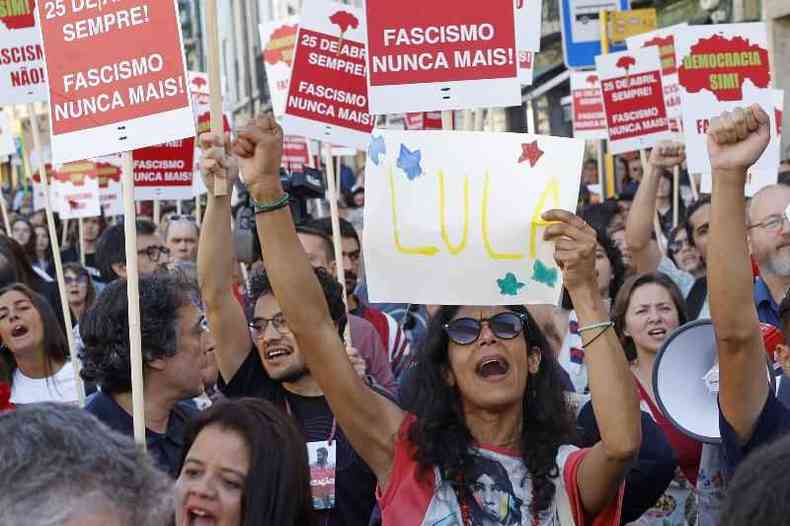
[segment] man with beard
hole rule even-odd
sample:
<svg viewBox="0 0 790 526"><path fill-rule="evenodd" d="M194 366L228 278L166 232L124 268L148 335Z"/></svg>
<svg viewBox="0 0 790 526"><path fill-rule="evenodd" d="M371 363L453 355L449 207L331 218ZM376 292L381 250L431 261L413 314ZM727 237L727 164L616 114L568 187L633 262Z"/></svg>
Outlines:
<svg viewBox="0 0 790 526"><path fill-rule="evenodd" d="M790 226L786 217L786 211L790 202L790 187L779 184L766 187L755 194L747 210L748 235L750 250L760 270L760 276L754 285L754 299L760 321L781 327L779 316L779 306L790 284Z"/></svg>
<svg viewBox="0 0 790 526"><path fill-rule="evenodd" d="M375 503L375 476L351 446L335 417L321 389L306 367L304 357L282 313L267 276L262 273L251 277L248 297L251 314L249 324L242 307L231 294L233 259L233 250L230 223L230 196L213 195L214 178L226 176L226 167L233 162L209 133L200 137L204 155L201 166L208 191L208 200L198 250L198 267L201 292L210 326L217 343L215 355L220 374L219 385L221 391L229 398L254 397L269 400L293 417L303 432L308 450L323 447L335 450L336 468L334 499L321 499L316 508L320 524L328 526L367 526ZM325 270L319 267L316 272L334 321L340 332L345 322L345 308L340 284ZM333 507L327 507L327 502L334 502ZM316 488L320 481L313 481Z"/></svg>
<svg viewBox="0 0 790 526"><path fill-rule="evenodd" d="M342 244L342 251L348 307L351 314L365 319L375 327L387 351L393 374L399 378L403 368L407 365L411 350L405 334L401 326L389 315L361 301L356 293L361 266L361 244L357 233L352 224L344 219L339 218ZM322 218L306 225L324 234L328 239L332 239L332 231L331 218ZM328 254L330 257L329 268L337 277L337 263L334 256L334 250Z"/></svg>

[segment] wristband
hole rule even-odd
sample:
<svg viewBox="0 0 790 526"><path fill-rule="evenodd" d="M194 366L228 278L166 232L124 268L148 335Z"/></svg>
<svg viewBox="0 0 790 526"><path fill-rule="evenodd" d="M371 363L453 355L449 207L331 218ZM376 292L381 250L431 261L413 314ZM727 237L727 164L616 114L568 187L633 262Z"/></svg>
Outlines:
<svg viewBox="0 0 790 526"><path fill-rule="evenodd" d="M587 331L606 327L607 329L615 324L611 321L602 322L594 324L579 328L577 333L581 334Z"/></svg>
<svg viewBox="0 0 790 526"><path fill-rule="evenodd" d="M251 200L255 214L261 214L270 212L278 210L283 208L289 205L290 200L290 196L286 191L281 198L276 201L272 203L259 203L252 199Z"/></svg>
<svg viewBox="0 0 790 526"><path fill-rule="evenodd" d="M609 323L596 334L590 341L585 343L583 341L582 346L585 350L590 346L597 340L603 336L609 329L613 327L614 323Z"/></svg>

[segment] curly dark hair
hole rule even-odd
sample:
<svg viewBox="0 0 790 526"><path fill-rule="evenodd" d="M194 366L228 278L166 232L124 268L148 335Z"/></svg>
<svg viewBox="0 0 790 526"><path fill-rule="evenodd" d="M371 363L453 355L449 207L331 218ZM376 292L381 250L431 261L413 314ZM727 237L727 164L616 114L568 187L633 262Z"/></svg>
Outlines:
<svg viewBox="0 0 790 526"><path fill-rule="evenodd" d="M596 231L597 242L604 250L611 266L612 278L610 282L608 293L611 300L615 299L625 279L626 271L621 252L604 230L599 230ZM562 303L562 308L568 310L573 310L573 303L566 289L563 286Z"/></svg>
<svg viewBox="0 0 790 526"><path fill-rule="evenodd" d="M84 345L80 355L83 365L81 376L85 381L99 384L105 393L123 393L131 391L131 370L126 280L115 280L104 289L93 306L84 314L80 324L80 332ZM177 351L178 318L177 310L191 302L190 294L183 289L177 279L166 273L140 276L139 287L140 297L141 331L143 361L147 364L154 360L175 355Z"/></svg>
<svg viewBox="0 0 790 526"><path fill-rule="evenodd" d="M318 267L314 269L317 278L321 286L328 305L330 314L337 327L342 337L346 322L346 311L343 299L342 285L324 268ZM272 285L266 272L261 272L255 274L250 277L246 304L247 315L250 320L253 316L255 305L259 298L266 295L274 295Z"/></svg>
<svg viewBox="0 0 790 526"><path fill-rule="evenodd" d="M465 423L460 395L457 388L449 385L444 377L449 367L448 349L449 339L444 327L458 312L460 306L442 306L432 320L426 342L416 355L412 374L415 421L408 433L408 438L415 446L413 457L426 475L436 466L446 481L470 480L476 456L471 451L473 439ZM533 482L533 500L530 507L534 516L549 508L554 497L556 488L550 479L559 475L556 457L560 445L573 443L575 439L574 415L566 400L560 379L559 365L539 327L523 305L504 307L526 317L524 336L529 352L541 352L540 372L528 376L527 388L523 398L523 419L520 445L524 464ZM470 488L461 488L465 493Z"/></svg>

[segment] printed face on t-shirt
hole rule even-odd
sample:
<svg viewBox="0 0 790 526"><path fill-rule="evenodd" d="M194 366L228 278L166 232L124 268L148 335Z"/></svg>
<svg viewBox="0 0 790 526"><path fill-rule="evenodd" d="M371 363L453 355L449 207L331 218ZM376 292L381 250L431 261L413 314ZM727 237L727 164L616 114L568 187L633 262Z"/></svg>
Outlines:
<svg viewBox="0 0 790 526"><path fill-rule="evenodd" d="M278 302L272 294L267 294L262 296L257 300L254 311L253 326L251 330L251 335L264 367L267 373L273 380L281 382L293 382L305 375L307 371L303 357L294 337L288 328Z"/></svg>
<svg viewBox="0 0 790 526"><path fill-rule="evenodd" d="M448 356L450 368L449 381L458 387L465 404L470 403L475 407L500 409L504 405L521 403L526 389L529 370L529 361L527 355L527 344L522 332L512 339L498 338L491 329L489 322L483 321L479 337L471 344L461 345L450 340L448 344ZM477 320L486 320L508 310L502 307L462 306L453 319L470 318Z"/></svg>

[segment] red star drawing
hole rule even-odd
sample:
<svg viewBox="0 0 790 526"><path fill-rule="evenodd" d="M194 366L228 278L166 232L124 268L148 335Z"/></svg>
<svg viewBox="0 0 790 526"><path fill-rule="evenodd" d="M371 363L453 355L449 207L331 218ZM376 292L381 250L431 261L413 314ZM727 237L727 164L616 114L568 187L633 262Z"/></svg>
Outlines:
<svg viewBox="0 0 790 526"><path fill-rule="evenodd" d="M536 140L531 143L525 143L521 144L522 150L521 156L519 158L518 163L522 163L528 160L530 167L534 168L537 163L544 153L544 151L540 149Z"/></svg>

